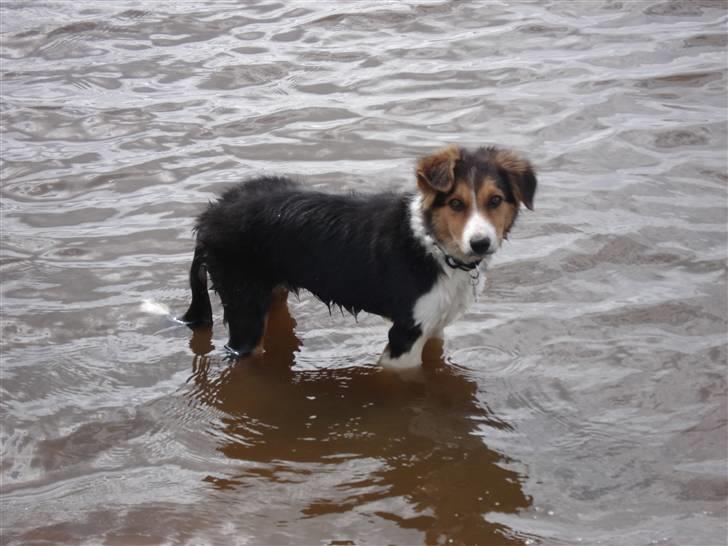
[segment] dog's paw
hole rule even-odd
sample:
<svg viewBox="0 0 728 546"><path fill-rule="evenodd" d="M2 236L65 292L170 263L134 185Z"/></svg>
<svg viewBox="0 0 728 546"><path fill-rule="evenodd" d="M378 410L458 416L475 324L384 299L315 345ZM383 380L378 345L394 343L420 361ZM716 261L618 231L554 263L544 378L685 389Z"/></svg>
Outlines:
<svg viewBox="0 0 728 546"><path fill-rule="evenodd" d="M234 348L227 344L224 347L226 360L234 361L251 356L257 355L262 351L257 348Z"/></svg>
<svg viewBox="0 0 728 546"><path fill-rule="evenodd" d="M388 350L385 350L379 358L379 365L386 369L395 370L405 370L417 368L422 364L421 354L414 352L406 353L396 358L392 358Z"/></svg>
<svg viewBox="0 0 728 546"><path fill-rule="evenodd" d="M232 348L225 344L224 349L224 357L223 355L224 360L230 362L234 362L240 359L243 355L239 351Z"/></svg>
<svg viewBox="0 0 728 546"><path fill-rule="evenodd" d="M211 327L213 325L213 321L210 319L191 319L184 315L181 317L171 317L171 320L176 323L184 325L188 327L193 330L199 328Z"/></svg>

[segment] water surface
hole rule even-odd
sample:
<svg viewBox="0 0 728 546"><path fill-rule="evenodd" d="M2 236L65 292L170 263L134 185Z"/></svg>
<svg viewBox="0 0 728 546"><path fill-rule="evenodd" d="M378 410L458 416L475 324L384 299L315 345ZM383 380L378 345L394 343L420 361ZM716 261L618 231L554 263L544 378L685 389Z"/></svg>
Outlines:
<svg viewBox="0 0 728 546"><path fill-rule="evenodd" d="M712 1L594 1L575 2L244 2L6 2L2 4L2 367L2 430L1 499L3 544L716 544L725 544L728 484L726 473L726 4ZM216 303L216 329L192 333L141 306L147 300L181 313L187 304L192 219L210 198L238 180L261 173L292 174L314 187L336 191L412 188L414 158L451 141L465 146L496 144L525 152L540 172L535 214L525 212L490 272L487 291L465 317L448 329L445 346L428 345L422 373L404 379L376 368L388 325L375 315L341 316L306 294L275 304L263 357L231 365L221 358L226 337Z"/></svg>

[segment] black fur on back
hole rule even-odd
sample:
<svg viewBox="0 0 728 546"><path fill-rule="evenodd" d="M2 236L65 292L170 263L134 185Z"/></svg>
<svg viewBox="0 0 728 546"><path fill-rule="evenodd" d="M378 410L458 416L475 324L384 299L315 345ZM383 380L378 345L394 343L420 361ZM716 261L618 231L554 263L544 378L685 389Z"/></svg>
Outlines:
<svg viewBox="0 0 728 546"><path fill-rule="evenodd" d="M203 263L223 300L234 300L239 292L264 294L279 284L293 290L307 289L327 304L339 305L355 314L362 310L383 316L404 324L412 324L414 302L433 286L440 268L414 236L410 226L409 196L390 193L363 195L338 195L309 190L287 178L277 177L262 177L248 181L228 190L199 217L195 229Z"/></svg>

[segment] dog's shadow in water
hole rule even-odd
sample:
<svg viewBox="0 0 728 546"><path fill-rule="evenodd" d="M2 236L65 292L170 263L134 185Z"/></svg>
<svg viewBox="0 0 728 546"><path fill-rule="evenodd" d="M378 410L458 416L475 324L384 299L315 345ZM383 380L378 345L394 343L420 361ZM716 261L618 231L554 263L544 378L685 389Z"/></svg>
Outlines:
<svg viewBox="0 0 728 546"><path fill-rule="evenodd" d="M429 545L452 539L456 543L520 543L524 541L505 526L488 518L491 512L514 513L532 504L521 488L523 476L507 468L509 459L485 446L483 435L493 428L508 432L512 427L495 417L477 394L477 384L458 366L444 362L441 342L426 345L419 379L415 382L373 366L298 372L292 367L301 342L294 332L295 323L282 296L271 308L262 354L243 359L221 369L206 356L212 349L210 328L196 330L190 343L194 353L191 396L223 412L219 451L231 459L241 461L240 471L223 477L206 478L218 491L232 494L264 479L298 488L299 505L291 508L309 518L372 508L373 514L405 529L420 530ZM289 466L310 468L297 486ZM326 469L319 482L316 476L322 466Z"/></svg>

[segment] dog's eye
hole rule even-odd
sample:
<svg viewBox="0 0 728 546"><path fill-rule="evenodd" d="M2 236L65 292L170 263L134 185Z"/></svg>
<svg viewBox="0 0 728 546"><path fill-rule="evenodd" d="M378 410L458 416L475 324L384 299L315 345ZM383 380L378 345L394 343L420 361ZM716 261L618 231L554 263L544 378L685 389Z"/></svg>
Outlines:
<svg viewBox="0 0 728 546"><path fill-rule="evenodd" d="M488 208L496 208L502 203L503 199L500 195L494 195L488 200L487 205Z"/></svg>
<svg viewBox="0 0 728 546"><path fill-rule="evenodd" d="M458 199L453 199L448 202L448 204L451 209L457 212L463 211L465 209L465 205L464 202Z"/></svg>

